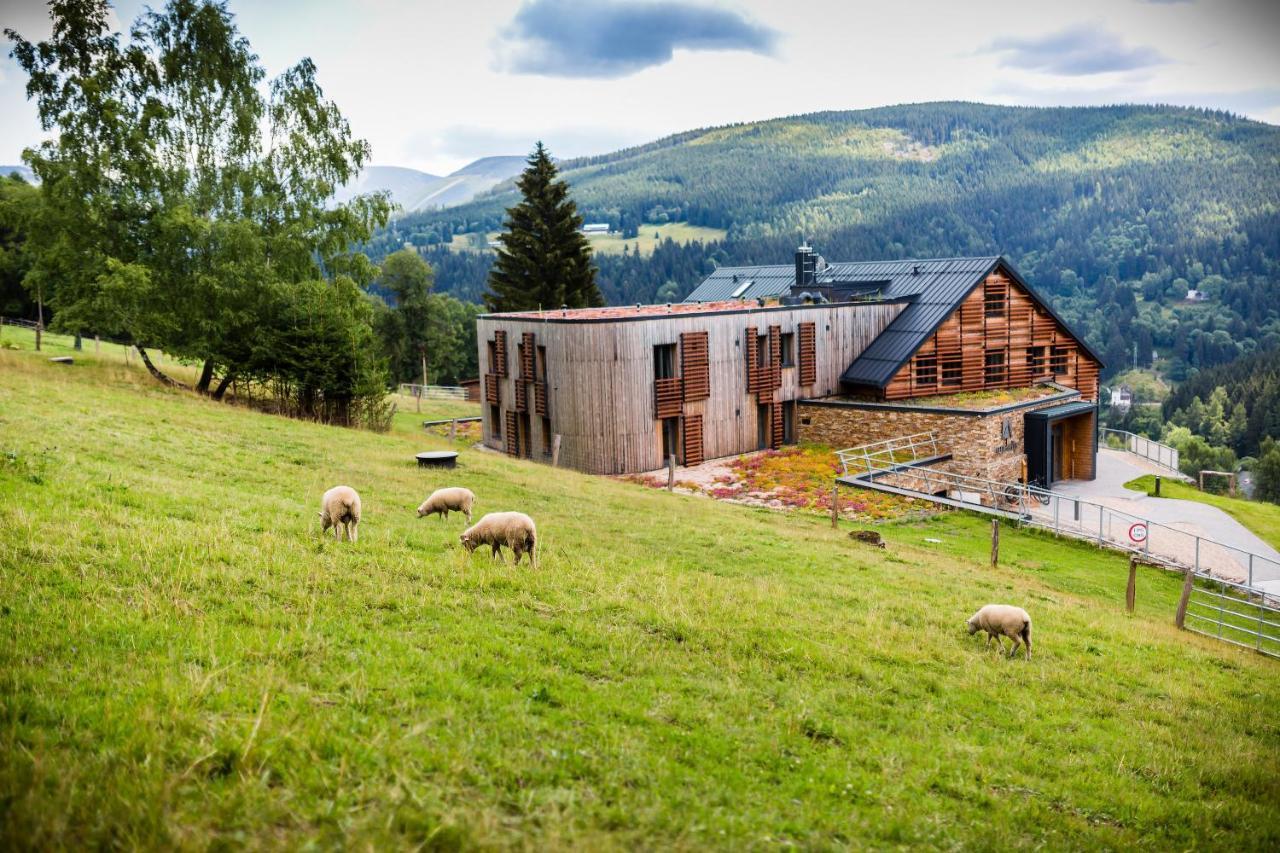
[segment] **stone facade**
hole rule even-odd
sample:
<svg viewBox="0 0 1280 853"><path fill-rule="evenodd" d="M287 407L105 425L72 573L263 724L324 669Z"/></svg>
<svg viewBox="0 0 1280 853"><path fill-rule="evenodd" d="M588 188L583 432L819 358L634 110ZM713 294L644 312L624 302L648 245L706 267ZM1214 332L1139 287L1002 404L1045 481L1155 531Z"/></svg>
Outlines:
<svg viewBox="0 0 1280 853"><path fill-rule="evenodd" d="M920 433L934 433L938 440L940 452L952 454L953 460L944 469L968 476L1011 482L1023 479L1025 472L1024 415L1033 410L1055 406L1078 399L1080 394L1067 392L985 412L958 409L949 413L896 404L862 404L830 400L812 400L799 402L797 410L797 437L802 442L821 443L839 449Z"/></svg>

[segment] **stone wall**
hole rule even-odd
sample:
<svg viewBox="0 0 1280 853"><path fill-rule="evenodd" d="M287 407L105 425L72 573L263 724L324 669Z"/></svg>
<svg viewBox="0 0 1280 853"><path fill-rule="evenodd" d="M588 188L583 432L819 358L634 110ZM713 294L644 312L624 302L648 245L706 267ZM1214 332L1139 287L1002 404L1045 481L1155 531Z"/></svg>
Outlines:
<svg viewBox="0 0 1280 853"><path fill-rule="evenodd" d="M830 403L800 402L797 408L797 436L800 441L826 444L838 450L918 433L932 432L937 436L940 452L953 454L947 469L963 475L1010 482L1022 479L1025 471L1024 415L1033 410L1060 405L1071 401L1055 395L1051 398L1028 402L1020 406L989 414L964 413L946 414L900 406L857 407Z"/></svg>

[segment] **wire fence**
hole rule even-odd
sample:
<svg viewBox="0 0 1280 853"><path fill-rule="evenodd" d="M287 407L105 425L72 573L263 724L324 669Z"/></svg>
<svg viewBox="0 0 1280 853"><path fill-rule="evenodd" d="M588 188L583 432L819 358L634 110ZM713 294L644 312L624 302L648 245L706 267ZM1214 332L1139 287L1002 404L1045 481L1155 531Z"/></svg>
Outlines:
<svg viewBox="0 0 1280 853"><path fill-rule="evenodd" d="M1192 577L1182 628L1276 658L1280 658L1280 609L1274 599L1240 584Z"/></svg>
<svg viewBox="0 0 1280 853"><path fill-rule="evenodd" d="M1175 448L1133 433L1104 427L1100 429L1100 437L1111 444L1108 440L1114 437L1118 446L1134 454L1182 476L1179 467L1179 451Z"/></svg>

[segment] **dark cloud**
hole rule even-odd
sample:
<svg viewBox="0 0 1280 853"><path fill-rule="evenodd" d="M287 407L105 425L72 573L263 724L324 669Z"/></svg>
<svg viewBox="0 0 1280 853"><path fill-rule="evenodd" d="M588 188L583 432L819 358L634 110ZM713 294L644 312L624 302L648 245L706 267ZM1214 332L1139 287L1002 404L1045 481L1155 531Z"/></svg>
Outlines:
<svg viewBox="0 0 1280 853"><path fill-rule="evenodd" d="M780 35L775 30L752 22L732 11L672 0L650 0L646 2L619 0L595 0L581 4L572 0L527 0L499 37L499 64L504 70L563 77L616 78L671 61L674 49L701 50L740 50L770 56Z"/></svg>
<svg viewBox="0 0 1280 853"><path fill-rule="evenodd" d="M996 40L990 45L991 49L1003 54L1000 61L1002 66L1069 76L1077 76L1119 71L1130 71L1166 63L1168 59L1155 49L1141 46L1133 47L1125 45L1119 37L1100 28L1088 26L1077 26L1044 36L1027 38L1008 37Z"/></svg>

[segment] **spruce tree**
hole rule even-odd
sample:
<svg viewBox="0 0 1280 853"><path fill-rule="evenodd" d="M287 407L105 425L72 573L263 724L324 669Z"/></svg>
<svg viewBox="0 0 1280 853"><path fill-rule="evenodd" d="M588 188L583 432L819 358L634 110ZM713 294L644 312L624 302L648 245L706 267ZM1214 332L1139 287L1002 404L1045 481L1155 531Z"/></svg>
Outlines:
<svg viewBox="0 0 1280 853"><path fill-rule="evenodd" d="M569 194L568 184L558 178L556 168L542 143L538 141L517 184L523 199L507 211L501 245L489 276L489 292L483 297L489 311L515 311L559 308L562 304L573 308L601 306L604 302L596 283L589 244L580 230L583 220Z"/></svg>

